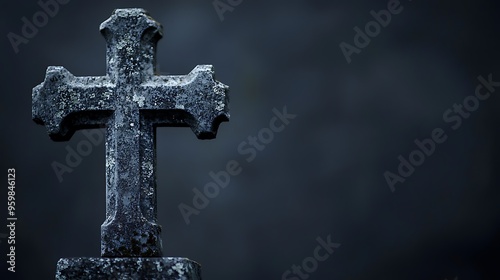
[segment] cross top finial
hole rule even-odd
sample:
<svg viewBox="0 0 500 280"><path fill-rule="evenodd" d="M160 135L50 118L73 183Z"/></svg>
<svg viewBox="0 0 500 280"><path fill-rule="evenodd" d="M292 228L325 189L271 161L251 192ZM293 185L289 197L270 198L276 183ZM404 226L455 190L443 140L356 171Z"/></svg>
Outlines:
<svg viewBox="0 0 500 280"><path fill-rule="evenodd" d="M100 30L107 42L107 74L114 82L120 79L125 83L129 83L143 81L154 74L156 64L155 60L157 41L162 38L162 25L154 20L145 9L133 8L135 9L117 9L113 12L112 16L101 24Z"/></svg>

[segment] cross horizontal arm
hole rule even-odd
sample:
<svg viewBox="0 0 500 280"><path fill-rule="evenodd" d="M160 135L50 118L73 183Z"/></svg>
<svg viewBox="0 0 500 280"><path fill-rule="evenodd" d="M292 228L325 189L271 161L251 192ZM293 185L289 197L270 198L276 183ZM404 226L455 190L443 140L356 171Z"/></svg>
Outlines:
<svg viewBox="0 0 500 280"><path fill-rule="evenodd" d="M56 141L65 141L70 139L75 130L82 128L99 127L103 126L106 122L102 119L107 117L112 113L113 107L114 89L115 87L110 81L108 77L76 77L63 67L50 66L47 70L44 82L34 88L32 95L32 116L35 122L46 126L49 136Z"/></svg>
<svg viewBox="0 0 500 280"><path fill-rule="evenodd" d="M215 138L219 124L223 121L228 121L229 117L229 105L228 87L215 79L213 65L197 65L188 75L180 76L153 76L146 82L142 84L142 97L133 97L142 99L139 105L142 110L151 110L152 113L164 111L153 120L156 126L170 126L175 125L186 126L190 126L199 139L210 139Z"/></svg>

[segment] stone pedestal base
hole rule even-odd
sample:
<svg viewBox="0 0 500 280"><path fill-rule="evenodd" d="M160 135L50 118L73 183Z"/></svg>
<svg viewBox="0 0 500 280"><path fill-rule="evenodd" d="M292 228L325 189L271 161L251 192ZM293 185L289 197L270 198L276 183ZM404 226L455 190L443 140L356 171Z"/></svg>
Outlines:
<svg viewBox="0 0 500 280"><path fill-rule="evenodd" d="M58 261L57 266L56 279L76 279L80 280L87 279L117 279L124 280L147 279L180 280L201 280L201 266L197 263L186 258L174 257L158 258L63 258Z"/></svg>

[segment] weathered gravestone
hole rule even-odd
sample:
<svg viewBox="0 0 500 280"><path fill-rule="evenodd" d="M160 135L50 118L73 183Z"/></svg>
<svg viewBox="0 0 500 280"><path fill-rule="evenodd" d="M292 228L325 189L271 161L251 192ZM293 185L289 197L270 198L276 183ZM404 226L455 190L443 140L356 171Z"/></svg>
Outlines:
<svg viewBox="0 0 500 280"><path fill-rule="evenodd" d="M189 126L200 140L215 138L219 123L229 120L228 97L228 87L215 80L212 65L198 65L186 76L165 76L155 75L156 43L162 36L162 27L143 9L117 9L108 20L101 24L100 29L107 42L107 76L91 77L75 77L63 67L48 67L44 82L33 89L32 117L36 123L46 126L50 137L56 141L68 141L77 129L106 127L106 219L101 228L101 258L63 258L58 261L56 279L200 279L200 265L186 258L162 258L161 228L157 221L155 164L156 126Z"/></svg>

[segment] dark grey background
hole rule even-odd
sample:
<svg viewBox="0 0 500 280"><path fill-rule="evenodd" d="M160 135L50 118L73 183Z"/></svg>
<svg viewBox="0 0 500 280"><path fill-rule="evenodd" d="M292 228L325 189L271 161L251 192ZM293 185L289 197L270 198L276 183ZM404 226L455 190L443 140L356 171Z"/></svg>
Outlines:
<svg viewBox="0 0 500 280"><path fill-rule="evenodd" d="M158 128L158 161L159 221L162 227L165 256L185 256L202 263L204 279L281 279L284 272L313 254L317 237L331 237L340 247L310 275L311 279L499 279L500 247L498 155L498 127L500 98L493 94L455 131L441 117L445 111L474 93L479 75L500 81L498 5L495 1L402 1L403 10L348 64L338 45L343 41L353 44L354 26L363 28L372 18L369 11L386 9L387 1L244 1L220 20L211 1L105 1L101 3L75 0L69 2L15 54L7 38L9 32L20 34L23 16L30 19L40 8L36 1L6 1L1 4L2 65L0 107L2 135L0 145L0 172L5 179L1 192L0 220L6 224L7 168L15 167L17 174L17 273L6 272L7 242L0 238L1 279L53 279L57 260L62 257L99 256L100 226L104 219L105 193L104 144L94 147L93 152L59 182L51 166L54 161L65 163L66 147L75 148L85 137L79 132L68 142L57 143L50 140L44 128L31 121L31 89L43 80L48 65L63 65L75 75L103 75L105 71L105 42L98 30L99 24L110 16L115 7L144 7L164 26L164 36L157 49L161 73L186 74L197 64L214 64L218 80L231 86L231 121L221 125L217 139L200 142L188 128ZM238 160L244 170L187 225L178 210L179 203L191 203L194 188L201 188L210 181L209 172L223 170L228 160ZM396 172L399 154L405 157L416 148L413 140L428 138L435 127L442 127L449 138L403 183L397 184L393 194L382 175L386 171ZM237 149L238 145L267 126L274 108L284 107L298 116L248 164Z"/></svg>

